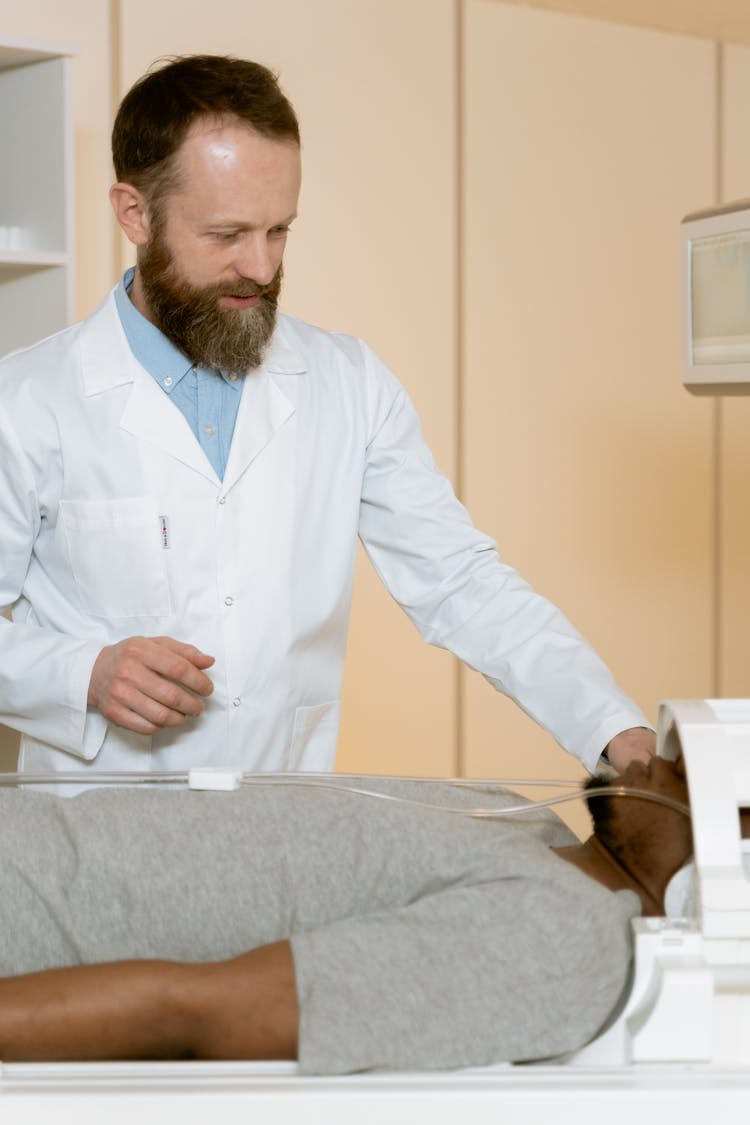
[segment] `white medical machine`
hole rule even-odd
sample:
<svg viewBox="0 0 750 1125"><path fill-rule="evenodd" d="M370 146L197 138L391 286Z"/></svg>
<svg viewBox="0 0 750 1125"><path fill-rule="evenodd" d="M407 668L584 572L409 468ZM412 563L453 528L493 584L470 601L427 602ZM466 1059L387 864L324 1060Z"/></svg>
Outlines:
<svg viewBox="0 0 750 1125"><path fill-rule="evenodd" d="M690 801L695 859L681 874L684 915L676 918L639 918L634 921L635 938L633 983L623 1012L609 1030L570 1059L572 1065L601 1066L664 1063L692 1063L706 1066L750 1068L750 856L742 837L741 809L750 809L750 700L703 700L662 702L658 719L657 753L670 760L684 757Z"/></svg>

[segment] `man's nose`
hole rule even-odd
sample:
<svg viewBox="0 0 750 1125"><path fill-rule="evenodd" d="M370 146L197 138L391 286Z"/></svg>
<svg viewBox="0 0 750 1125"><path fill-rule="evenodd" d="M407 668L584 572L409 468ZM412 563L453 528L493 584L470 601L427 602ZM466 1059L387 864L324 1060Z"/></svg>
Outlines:
<svg viewBox="0 0 750 1125"><path fill-rule="evenodd" d="M262 286L268 285L274 277L277 266L271 257L266 239L260 235L252 238L245 239L238 248L234 264L239 275L246 280L251 280Z"/></svg>

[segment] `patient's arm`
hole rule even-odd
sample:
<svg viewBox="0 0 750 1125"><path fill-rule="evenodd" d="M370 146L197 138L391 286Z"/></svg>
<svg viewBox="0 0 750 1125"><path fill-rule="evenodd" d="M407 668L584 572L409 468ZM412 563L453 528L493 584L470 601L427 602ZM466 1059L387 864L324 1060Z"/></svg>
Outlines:
<svg viewBox="0 0 750 1125"><path fill-rule="evenodd" d="M0 1060L64 1060L194 1058L215 1059L296 1058L298 1017L293 959L289 942L277 942L228 961L196 965L159 961L132 961L53 970L0 980Z"/></svg>

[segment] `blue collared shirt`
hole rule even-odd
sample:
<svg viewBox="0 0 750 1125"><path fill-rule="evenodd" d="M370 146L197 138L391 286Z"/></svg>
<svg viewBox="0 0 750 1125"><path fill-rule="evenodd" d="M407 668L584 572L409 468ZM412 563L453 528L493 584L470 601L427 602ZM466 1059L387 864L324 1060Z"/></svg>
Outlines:
<svg viewBox="0 0 750 1125"><path fill-rule="evenodd" d="M136 359L155 380L186 419L220 480L224 477L244 381L242 377L233 372L226 373L193 364L167 338L161 331L138 311L128 296L136 272L131 268L125 272L115 291L116 307L129 345Z"/></svg>

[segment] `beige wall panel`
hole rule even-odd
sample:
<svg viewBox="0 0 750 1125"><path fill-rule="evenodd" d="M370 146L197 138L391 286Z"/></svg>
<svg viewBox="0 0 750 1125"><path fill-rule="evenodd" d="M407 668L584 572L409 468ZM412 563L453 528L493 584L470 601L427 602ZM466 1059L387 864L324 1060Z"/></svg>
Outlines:
<svg viewBox="0 0 750 1125"><path fill-rule="evenodd" d="M158 55L199 51L242 54L274 67L302 120L305 171L300 218L291 236L287 259L284 308L312 322L363 336L397 372L417 404L436 459L449 474L455 469L455 25L453 0L275 0L274 4L217 0L209 6L180 0L129 0L121 5L121 79L124 90ZM452 658L426 647L360 559L347 667L339 769L451 773L455 762L455 672Z"/></svg>
<svg viewBox="0 0 750 1125"><path fill-rule="evenodd" d="M95 306L113 280L114 243L106 196L110 182L108 148L111 86L109 5L101 0L67 0L64 5L54 0L0 0L0 34L6 38L29 39L78 48L79 53L73 65L73 89L75 152L74 174L76 187L75 215L76 233L75 247L78 315L83 316ZM0 728L0 769L15 769L18 741L16 733Z"/></svg>
<svg viewBox="0 0 750 1125"><path fill-rule="evenodd" d="M727 397L720 400L720 529L719 533L720 603L719 659L720 691L723 696L750 697L750 518L750 398ZM750 48L734 47L724 50L724 85L722 193L725 201L750 197L750 149L747 138L747 119L750 102Z"/></svg>
<svg viewBox="0 0 750 1125"><path fill-rule="evenodd" d="M679 220L686 211L710 199L713 183L714 49L709 43L479 0L468 0L465 38L465 281L463 450L465 498L477 522L497 538L502 555L563 609L606 659L620 683L654 719L660 697L703 695L711 685L711 406L684 393L679 380ZM576 767L531 723L494 694L479 676L464 674L463 756L468 774L558 775Z"/></svg>

